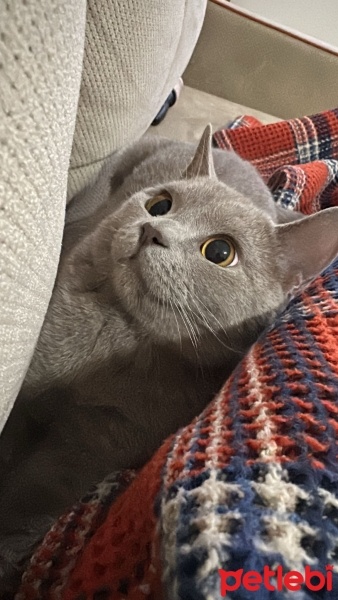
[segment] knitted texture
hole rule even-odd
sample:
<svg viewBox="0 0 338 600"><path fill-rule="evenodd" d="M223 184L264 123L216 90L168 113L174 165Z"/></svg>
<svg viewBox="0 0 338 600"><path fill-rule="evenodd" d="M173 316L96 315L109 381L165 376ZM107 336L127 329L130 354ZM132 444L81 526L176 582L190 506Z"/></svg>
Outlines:
<svg viewBox="0 0 338 600"><path fill-rule="evenodd" d="M338 264L338 259L295 299L250 350L206 410L189 425L167 440L127 489L111 506L103 523L83 539L83 548L77 541L72 548L71 568L64 570L69 558L67 523L70 517L66 515L56 525L58 536L51 560L49 533L31 561L16 599L77 600L216 600L222 598L218 569L263 572L264 565L303 572L307 565L326 574L325 565L333 565L333 591L314 592L305 587L296 592L259 590L256 600L331 600L338 597L338 475L337 452L338 416ZM249 157L272 187L276 201L307 213L338 204L338 109L311 117L262 126L247 119L243 126L217 132L214 137L215 145L234 149L245 158ZM255 595L241 587L227 595L232 600L249 600ZM84 519L74 522L82 529Z"/></svg>
<svg viewBox="0 0 338 600"><path fill-rule="evenodd" d="M134 141L144 134L185 69L189 61L201 29L207 4L207 0L172 0L168 2L161 0L87 0L86 41L84 55L83 71L68 186L69 200L98 174L104 161L111 153L125 145Z"/></svg>
<svg viewBox="0 0 338 600"><path fill-rule="evenodd" d="M29 365L50 298L58 265L64 221L68 169L73 137L80 84L85 28L85 1L51 0L1 0L0 6L0 315L0 432L4 424L19 390L25 373Z"/></svg>
<svg viewBox="0 0 338 600"><path fill-rule="evenodd" d="M104 481L93 488L70 511L59 519L45 537L43 544L36 553L29 566L24 577L24 590L16 595L17 600L34 600L39 597L44 597L51 585L54 599L61 598L68 576L75 564L77 558L86 542L101 524L104 520L110 505L132 480L134 476L133 471L126 471L108 476Z"/></svg>

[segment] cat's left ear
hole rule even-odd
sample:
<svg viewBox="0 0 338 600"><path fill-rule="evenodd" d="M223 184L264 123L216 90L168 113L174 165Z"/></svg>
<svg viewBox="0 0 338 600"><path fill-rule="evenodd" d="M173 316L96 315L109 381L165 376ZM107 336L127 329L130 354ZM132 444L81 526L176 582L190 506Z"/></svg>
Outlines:
<svg viewBox="0 0 338 600"><path fill-rule="evenodd" d="M284 289L286 293L292 294L303 288L327 267L328 267L338 254L338 208L330 208L297 221L276 227L284 273Z"/></svg>
<svg viewBox="0 0 338 600"><path fill-rule="evenodd" d="M206 177L215 178L217 177L215 173L212 150L212 129L210 124L208 124L203 133L198 145L194 156L191 162L184 172L183 175L184 178L192 178L206 176Z"/></svg>

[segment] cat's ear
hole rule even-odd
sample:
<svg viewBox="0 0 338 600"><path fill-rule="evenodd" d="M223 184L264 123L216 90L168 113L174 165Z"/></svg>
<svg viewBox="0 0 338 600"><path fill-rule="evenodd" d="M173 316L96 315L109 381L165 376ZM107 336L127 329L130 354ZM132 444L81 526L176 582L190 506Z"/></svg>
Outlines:
<svg viewBox="0 0 338 600"><path fill-rule="evenodd" d="M212 143L212 129L210 124L208 124L203 133L198 145L194 156L191 162L184 172L183 175L184 178L192 178L204 176L217 178L214 167L211 141Z"/></svg>
<svg viewBox="0 0 338 600"><path fill-rule="evenodd" d="M286 293L292 294L306 286L312 280L332 262L338 254L338 208L330 208L297 221L276 227L284 273L284 289Z"/></svg>

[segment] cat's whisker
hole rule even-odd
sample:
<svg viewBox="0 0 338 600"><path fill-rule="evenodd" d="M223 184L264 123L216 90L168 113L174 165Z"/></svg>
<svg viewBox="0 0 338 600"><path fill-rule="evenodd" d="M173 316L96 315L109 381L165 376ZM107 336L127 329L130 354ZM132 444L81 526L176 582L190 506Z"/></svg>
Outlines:
<svg viewBox="0 0 338 600"><path fill-rule="evenodd" d="M196 328L196 322L194 322L190 314L190 316L189 317L188 311L184 309L182 305L181 306L183 312L184 310L185 317L187 321L189 324L195 343L196 351L198 347L199 335L199 333L197 329Z"/></svg>
<svg viewBox="0 0 338 600"><path fill-rule="evenodd" d="M219 336L217 332L213 329L208 321L201 315L200 319L201 319L203 323L210 333L214 336L217 341L228 353L229 349L231 352L235 350L224 342Z"/></svg>
<svg viewBox="0 0 338 600"><path fill-rule="evenodd" d="M176 322L178 334L179 336L180 345L181 355L183 351L182 346L182 340L181 333L178 321L175 310L172 302L170 298L169 300L170 306Z"/></svg>
<svg viewBox="0 0 338 600"><path fill-rule="evenodd" d="M196 313L191 307L191 305L189 308L190 312L200 321L198 322L202 322L205 326L214 336L220 344L228 350L232 350L232 348L229 348L219 337L216 331L212 328L210 324L200 310L200 308L195 302L196 309L200 312ZM190 299L194 302L193 298Z"/></svg>
<svg viewBox="0 0 338 600"><path fill-rule="evenodd" d="M163 307L160 303L160 299L161 298L157 297L157 302L155 312L155 319L157 322L158 316L159 311L161 311L161 318L163 315Z"/></svg>
<svg viewBox="0 0 338 600"><path fill-rule="evenodd" d="M244 355L244 352L226 344L219 336L216 330L214 329L201 310L199 304L208 312L217 324L222 332L227 337L227 333L224 328L219 321L202 301L194 294L190 290L190 298L191 300L199 311L199 315L198 315L200 319L212 334L226 350L229 350L240 355Z"/></svg>
<svg viewBox="0 0 338 600"><path fill-rule="evenodd" d="M190 335L189 336L192 342L193 346L195 350L197 361L197 366L199 367L201 376L204 381L205 377L203 365L200 359L200 356L198 350L198 340L200 337L200 333L196 326L196 331L193 325L197 326L197 323L193 319L191 313L191 320L186 312L183 308L181 304L181 308L184 313L185 318L187 319L194 334L194 338L196 341L194 345L193 341ZM187 329L188 333L189 331L183 317L183 314L179 311L181 315L183 321ZM178 304L175 301L174 303L178 310L179 310ZM179 327L178 323L177 321L178 329ZM175 317L176 319L176 314Z"/></svg>
<svg viewBox="0 0 338 600"><path fill-rule="evenodd" d="M189 295L193 298L202 306L204 310L210 314L210 315L220 328L220 329L226 333L224 329L224 327L214 314L211 311L203 302L192 290L188 290Z"/></svg>
<svg viewBox="0 0 338 600"><path fill-rule="evenodd" d="M199 351L199 339L200 335L199 331L194 328L194 323L196 327L196 322L189 318L187 311L180 304L181 312L181 316L184 323L188 332L191 342L195 352L197 361L197 365L200 370L203 380L205 379L202 361L201 362ZM187 321L189 325L189 329L188 329L186 322ZM190 330L193 335L190 335L189 331ZM178 304L175 303L178 308Z"/></svg>
<svg viewBox="0 0 338 600"><path fill-rule="evenodd" d="M174 305L177 309L181 317L184 324L190 340L196 354L196 356L199 360L197 341L195 330L192 328L191 323L187 315L182 306L178 304L179 303L174 300L173 301Z"/></svg>
<svg viewBox="0 0 338 600"><path fill-rule="evenodd" d="M197 323L195 318L194 320L194 316L196 317L197 315L192 311L190 306L188 304L186 307L186 315L190 322L195 333L196 339L197 342L201 336L198 325L198 321Z"/></svg>

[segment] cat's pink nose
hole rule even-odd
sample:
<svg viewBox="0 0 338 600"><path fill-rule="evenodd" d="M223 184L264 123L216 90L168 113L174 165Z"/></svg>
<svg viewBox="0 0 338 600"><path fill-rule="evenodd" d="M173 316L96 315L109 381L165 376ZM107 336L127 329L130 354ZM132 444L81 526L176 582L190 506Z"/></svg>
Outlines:
<svg viewBox="0 0 338 600"><path fill-rule="evenodd" d="M158 227L148 222L141 227L141 231L140 240L141 245L150 244L156 244L165 247L169 247L169 240L161 226Z"/></svg>

